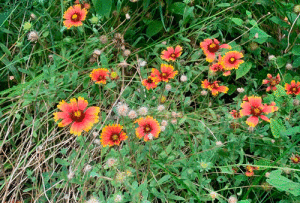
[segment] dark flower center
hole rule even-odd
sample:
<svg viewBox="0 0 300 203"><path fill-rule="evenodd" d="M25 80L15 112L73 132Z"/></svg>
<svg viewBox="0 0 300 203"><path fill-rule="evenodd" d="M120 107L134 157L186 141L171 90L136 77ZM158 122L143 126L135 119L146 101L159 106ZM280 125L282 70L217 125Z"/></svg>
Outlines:
<svg viewBox="0 0 300 203"><path fill-rule="evenodd" d="M262 112L261 108L257 107L252 107L251 112L252 115L255 116L259 116Z"/></svg>
<svg viewBox="0 0 300 203"><path fill-rule="evenodd" d="M151 128L149 124L147 124L144 128L144 132L146 133L150 133L152 129Z"/></svg>
<svg viewBox="0 0 300 203"><path fill-rule="evenodd" d="M162 73L161 76L165 78L169 77L168 76L167 73Z"/></svg>
<svg viewBox="0 0 300 203"><path fill-rule="evenodd" d="M80 21L80 17L81 17L79 13L74 13L71 18L72 21L75 22Z"/></svg>
<svg viewBox="0 0 300 203"><path fill-rule="evenodd" d="M147 83L153 83L154 81L150 78L148 78L147 81Z"/></svg>
<svg viewBox="0 0 300 203"><path fill-rule="evenodd" d="M292 89L291 87L291 92L292 92L296 93L298 89L296 88L298 87L293 87Z"/></svg>
<svg viewBox="0 0 300 203"><path fill-rule="evenodd" d="M176 56L173 52L170 56L173 58L177 57Z"/></svg>
<svg viewBox="0 0 300 203"><path fill-rule="evenodd" d="M231 57L229 60L229 63L234 64L236 62L236 58L235 57Z"/></svg>
<svg viewBox="0 0 300 203"><path fill-rule="evenodd" d="M98 78L98 81L106 80L106 77L102 75L101 74Z"/></svg>
<svg viewBox="0 0 300 203"><path fill-rule="evenodd" d="M208 44L207 50L208 48L209 52L215 53L216 52L219 50L219 45L213 42L209 45Z"/></svg>
<svg viewBox="0 0 300 203"><path fill-rule="evenodd" d="M83 111L79 110L75 111L71 114L71 119L76 122L81 122L85 117L85 115Z"/></svg>
<svg viewBox="0 0 300 203"><path fill-rule="evenodd" d="M272 78L271 80L270 78L270 85L272 86L276 86L278 83L277 79Z"/></svg>
<svg viewBox="0 0 300 203"><path fill-rule="evenodd" d="M111 137L112 140L115 141L119 140L119 135L117 134L113 134Z"/></svg>

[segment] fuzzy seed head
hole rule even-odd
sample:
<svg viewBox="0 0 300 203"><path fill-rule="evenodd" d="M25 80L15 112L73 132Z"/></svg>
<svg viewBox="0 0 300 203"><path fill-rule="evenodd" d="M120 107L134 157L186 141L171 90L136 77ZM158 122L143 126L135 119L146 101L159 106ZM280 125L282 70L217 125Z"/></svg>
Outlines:
<svg viewBox="0 0 300 203"><path fill-rule="evenodd" d="M166 84L165 89L165 90L170 91L172 88L173 87L169 84Z"/></svg>
<svg viewBox="0 0 300 203"><path fill-rule="evenodd" d="M293 102L294 107L295 106L299 106L300 102L298 99L294 99Z"/></svg>
<svg viewBox="0 0 300 203"><path fill-rule="evenodd" d="M185 75L181 75L180 79L182 83L183 82L186 82L187 80L187 76Z"/></svg>
<svg viewBox="0 0 300 203"><path fill-rule="evenodd" d="M115 202L121 202L122 200L122 195L116 195L114 201Z"/></svg>
<svg viewBox="0 0 300 203"><path fill-rule="evenodd" d="M131 18L129 14L127 12L125 16L128 21L130 18Z"/></svg>
<svg viewBox="0 0 300 203"><path fill-rule="evenodd" d="M212 191L211 193L210 191L210 196L212 199L216 199L216 198L218 194L216 192Z"/></svg>
<svg viewBox="0 0 300 203"><path fill-rule="evenodd" d="M172 124L176 124L177 123L177 119L173 118L171 121Z"/></svg>
<svg viewBox="0 0 300 203"><path fill-rule="evenodd" d="M98 145L102 144L101 143L100 139L95 139L94 142L94 144Z"/></svg>
<svg viewBox="0 0 300 203"><path fill-rule="evenodd" d="M124 68L128 67L129 64L125 61L123 61L119 63L118 66Z"/></svg>
<svg viewBox="0 0 300 203"><path fill-rule="evenodd" d="M93 55L97 56L98 57L101 55L102 51L98 49L96 49L95 51L94 49Z"/></svg>
<svg viewBox="0 0 300 203"><path fill-rule="evenodd" d="M245 91L244 88L237 88L238 93L243 93Z"/></svg>
<svg viewBox="0 0 300 203"><path fill-rule="evenodd" d="M84 168L84 171L85 173L91 171L92 167L92 166L88 164L88 166L87 164Z"/></svg>
<svg viewBox="0 0 300 203"><path fill-rule="evenodd" d="M29 32L28 36L28 40L31 42L36 43L38 41L39 37L39 35L37 31L33 31Z"/></svg>
<svg viewBox="0 0 300 203"><path fill-rule="evenodd" d="M146 107L142 107L138 109L138 114L142 116L146 116L148 113L148 108Z"/></svg>
<svg viewBox="0 0 300 203"><path fill-rule="evenodd" d="M108 37L105 35L101 35L103 36L99 36L101 37L99 38L101 43L104 44L106 44L108 41Z"/></svg>
<svg viewBox="0 0 300 203"><path fill-rule="evenodd" d="M228 203L237 203L238 201L237 197L235 196L230 196L228 200Z"/></svg>
<svg viewBox="0 0 300 203"><path fill-rule="evenodd" d="M157 108L158 111L161 112L165 110L165 106L163 105L159 105Z"/></svg>
<svg viewBox="0 0 300 203"><path fill-rule="evenodd" d="M134 119L137 118L137 114L136 111L132 110L130 110L128 114L128 116L130 119Z"/></svg>
<svg viewBox="0 0 300 203"><path fill-rule="evenodd" d="M165 131L166 127L164 126L160 126L160 128L162 132Z"/></svg>
<svg viewBox="0 0 300 203"><path fill-rule="evenodd" d="M293 68L292 64L291 63L287 63L289 64L286 64L286 69L288 70L292 70Z"/></svg>
<svg viewBox="0 0 300 203"><path fill-rule="evenodd" d="M118 159L113 158L109 158L106 163L106 164L109 168L112 167L116 164L117 160Z"/></svg>
<svg viewBox="0 0 300 203"><path fill-rule="evenodd" d="M273 55L269 55L268 59L269 61L276 60L276 57Z"/></svg>
<svg viewBox="0 0 300 203"><path fill-rule="evenodd" d="M202 96L205 96L209 93L205 90L202 90L201 93Z"/></svg>
<svg viewBox="0 0 300 203"><path fill-rule="evenodd" d="M163 126L167 126L168 122L167 120L162 120L161 125Z"/></svg>
<svg viewBox="0 0 300 203"><path fill-rule="evenodd" d="M117 106L117 113L121 116L127 116L127 114L129 110L129 108L127 104L125 103L123 103L119 102Z"/></svg>
<svg viewBox="0 0 300 203"><path fill-rule="evenodd" d="M223 143L221 141L217 141L216 144L216 146L223 146Z"/></svg>

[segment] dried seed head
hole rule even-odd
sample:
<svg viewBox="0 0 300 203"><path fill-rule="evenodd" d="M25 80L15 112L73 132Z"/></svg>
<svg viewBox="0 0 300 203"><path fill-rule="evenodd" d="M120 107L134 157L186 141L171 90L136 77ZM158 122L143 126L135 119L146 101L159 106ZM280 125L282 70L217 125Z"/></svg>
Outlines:
<svg viewBox="0 0 300 203"><path fill-rule="evenodd" d="M168 43L165 41L163 41L162 44L165 45Z"/></svg>
<svg viewBox="0 0 300 203"><path fill-rule="evenodd" d="M33 31L29 32L28 36L28 40L34 43L36 43L38 41L39 37L39 35L37 31Z"/></svg>
<svg viewBox="0 0 300 203"><path fill-rule="evenodd" d="M31 19L34 20L36 19L36 15L33 13L31 13L30 16Z"/></svg>
<svg viewBox="0 0 300 203"><path fill-rule="evenodd" d="M216 198L218 194L216 192L212 191L211 193L210 191L210 196L212 199L216 199Z"/></svg>
<svg viewBox="0 0 300 203"><path fill-rule="evenodd" d="M114 38L117 39L121 39L122 41L123 37L121 33L115 33Z"/></svg>
<svg viewBox="0 0 300 203"><path fill-rule="evenodd" d="M237 90L239 93L243 93L244 92L244 88L237 88Z"/></svg>
<svg viewBox="0 0 300 203"><path fill-rule="evenodd" d="M165 90L170 91L172 88L173 87L169 84L166 84L165 89Z"/></svg>
<svg viewBox="0 0 300 203"><path fill-rule="evenodd" d="M157 108L158 111L161 112L165 110L165 106L163 105L159 105Z"/></svg>
<svg viewBox="0 0 300 203"><path fill-rule="evenodd" d="M9 76L9 80L14 80L14 76Z"/></svg>
<svg viewBox="0 0 300 203"><path fill-rule="evenodd" d="M269 55L268 58L269 61L276 60L276 57L273 55Z"/></svg>
<svg viewBox="0 0 300 203"><path fill-rule="evenodd" d="M100 136L99 135L99 133L95 131L92 133L94 137Z"/></svg>
<svg viewBox="0 0 300 203"><path fill-rule="evenodd" d="M95 139L94 142L94 144L98 145L102 144L101 143L100 139Z"/></svg>
<svg viewBox="0 0 300 203"><path fill-rule="evenodd" d="M128 21L130 18L131 18L129 14L127 12L125 16Z"/></svg>
<svg viewBox="0 0 300 203"><path fill-rule="evenodd" d="M84 171L85 173L91 171L92 167L92 166L88 164L88 166L87 164L84 168Z"/></svg>
<svg viewBox="0 0 300 203"><path fill-rule="evenodd" d="M49 60L52 61L53 61L53 55L51 54L49 55L48 56Z"/></svg>
<svg viewBox="0 0 300 203"><path fill-rule="evenodd" d="M286 69L288 70L292 70L293 68L292 64L288 63L287 65L286 63Z"/></svg>
<svg viewBox="0 0 300 203"><path fill-rule="evenodd" d="M99 57L101 55L102 51L98 49L96 49L95 51L94 49L93 56L95 57Z"/></svg>
<svg viewBox="0 0 300 203"><path fill-rule="evenodd" d="M112 167L116 164L117 160L118 159L113 158L109 158L106 163L106 164L108 167Z"/></svg>
<svg viewBox="0 0 300 203"><path fill-rule="evenodd" d="M182 83L183 82L186 82L187 80L187 76L185 75L181 75L180 79Z"/></svg>
<svg viewBox="0 0 300 203"><path fill-rule="evenodd" d="M123 200L122 195L116 195L114 199L114 202L122 202L122 198Z"/></svg>
<svg viewBox="0 0 300 203"><path fill-rule="evenodd" d="M166 127L164 126L160 126L161 131L165 131Z"/></svg>
<svg viewBox="0 0 300 203"><path fill-rule="evenodd" d="M167 120L162 120L161 125L163 126L167 126L168 122Z"/></svg>
<svg viewBox="0 0 300 203"><path fill-rule="evenodd" d="M176 124L177 123L177 119L173 118L171 121L172 124Z"/></svg>
<svg viewBox="0 0 300 203"><path fill-rule="evenodd" d="M108 41L108 39L106 35L101 35L103 36L99 36L101 37L99 38L101 43L104 44L106 44Z"/></svg>
<svg viewBox="0 0 300 203"><path fill-rule="evenodd" d="M223 143L221 141L217 141L216 144L216 146L223 146Z"/></svg>
<svg viewBox="0 0 300 203"><path fill-rule="evenodd" d="M73 179L75 174L72 170L70 170L68 176L67 176L69 180Z"/></svg>
<svg viewBox="0 0 300 203"><path fill-rule="evenodd" d="M130 56L131 52L130 50L126 49L125 49L123 53L124 56L126 57Z"/></svg>
<svg viewBox="0 0 300 203"><path fill-rule="evenodd" d="M230 196L228 200L228 203L237 203L238 201L237 197L235 196Z"/></svg>
<svg viewBox="0 0 300 203"><path fill-rule="evenodd" d="M123 61L119 63L118 66L124 68L128 67L129 64L125 61Z"/></svg>
<svg viewBox="0 0 300 203"><path fill-rule="evenodd" d="M129 110L128 116L130 119L134 119L137 118L137 114L136 111L132 110L130 112Z"/></svg>
<svg viewBox="0 0 300 203"><path fill-rule="evenodd" d="M128 110L129 112L129 108L128 105L125 103L123 103L119 102L116 108L117 109L117 113L121 116L127 116Z"/></svg>
<svg viewBox="0 0 300 203"><path fill-rule="evenodd" d="M148 113L148 108L146 107L142 107L138 109L138 111L139 115L144 116L146 116Z"/></svg>
<svg viewBox="0 0 300 203"><path fill-rule="evenodd" d="M266 178L269 178L270 174L270 172L267 172L265 175Z"/></svg>
<svg viewBox="0 0 300 203"><path fill-rule="evenodd" d="M294 107L295 106L299 106L300 102L298 99L294 99L293 102Z"/></svg>
<svg viewBox="0 0 300 203"><path fill-rule="evenodd" d="M202 96L204 96L208 94L209 93L205 90L202 90L201 93Z"/></svg>

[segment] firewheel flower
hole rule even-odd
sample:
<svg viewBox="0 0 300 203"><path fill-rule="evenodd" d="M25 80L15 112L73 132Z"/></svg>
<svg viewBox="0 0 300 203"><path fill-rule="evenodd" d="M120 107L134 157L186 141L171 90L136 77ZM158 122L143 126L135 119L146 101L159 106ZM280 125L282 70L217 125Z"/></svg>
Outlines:
<svg viewBox="0 0 300 203"><path fill-rule="evenodd" d="M215 72L223 72L223 76L227 76L231 75L231 74L230 70L225 70L223 64L222 65L221 60L222 58L220 54L219 57L218 63L214 63L211 67L210 65L210 69L209 67L210 71Z"/></svg>
<svg viewBox="0 0 300 203"><path fill-rule="evenodd" d="M174 78L178 73L178 71L174 71L174 67L172 65L162 64L161 65L161 72L158 70L154 68L153 67L151 75L153 77L157 77L159 79L159 83L161 81L168 82L170 78L171 79L175 79Z"/></svg>
<svg viewBox="0 0 300 203"><path fill-rule="evenodd" d="M238 69L241 64L245 62L244 61L240 59L244 56L243 55L241 52L235 51L229 51L223 56L221 60L221 64L223 65L225 70L227 70Z"/></svg>
<svg viewBox="0 0 300 203"><path fill-rule="evenodd" d="M234 119L242 118L241 117L241 116L239 112L235 110L232 110L230 113Z"/></svg>
<svg viewBox="0 0 300 203"><path fill-rule="evenodd" d="M82 21L84 21L86 17L87 13L87 10L84 8L82 9L80 4L76 4L76 5L69 7L65 13L64 12L63 18L65 19L63 23L69 29L73 26L78 27L83 25Z"/></svg>
<svg viewBox="0 0 300 203"><path fill-rule="evenodd" d="M278 110L278 106L277 108L275 102L273 102L269 105L266 104L262 104L262 101L261 97L251 96L249 98L248 96L248 101L244 101L241 105L240 115L243 116L250 116L246 121L247 124L251 127L255 127L258 123L260 118L268 122L270 122L270 119L264 115L262 114L267 114L272 113Z"/></svg>
<svg viewBox="0 0 300 203"><path fill-rule="evenodd" d="M175 49L172 47L168 47L167 50L162 51L161 56L162 59L168 61L175 61L176 59L176 58L180 57L180 56L182 53L182 47L178 45L175 48Z"/></svg>
<svg viewBox="0 0 300 203"><path fill-rule="evenodd" d="M79 4L83 10L83 8L84 8L88 10L89 8L90 10L90 4L85 2L86 1L82 1L82 2L81 4L79 0L75 0L74 4Z"/></svg>
<svg viewBox="0 0 300 203"><path fill-rule="evenodd" d="M293 81L292 79L291 84L286 83L285 85L285 89L287 92L287 94L292 94L296 95L300 94L300 82L297 81L297 84L294 79Z"/></svg>
<svg viewBox="0 0 300 203"><path fill-rule="evenodd" d="M227 44L224 44L220 45L220 42L216 39L205 39L204 41L200 43L200 46L206 56L206 60L209 62L213 62L215 58L216 54L221 48L230 49L231 49L231 46Z"/></svg>
<svg viewBox="0 0 300 203"><path fill-rule="evenodd" d="M97 68L99 69L95 69L91 72L90 76L93 81L97 84L106 84L107 77L109 77L109 70L108 70L104 68Z"/></svg>
<svg viewBox="0 0 300 203"><path fill-rule="evenodd" d="M219 94L220 93L227 93L228 91L228 87L224 86L219 86L219 81L215 81L212 83L208 82L208 81L206 78L203 82L202 80L202 88L207 89L211 91L213 96L215 96Z"/></svg>
<svg viewBox="0 0 300 203"><path fill-rule="evenodd" d="M136 120L135 123L137 123L139 125L136 129L136 134L139 139L144 138L144 141L146 141L150 140L149 135L153 138L153 137L156 138L158 137L161 130L159 124L157 120L150 116L145 117L147 118L143 118L143 117Z"/></svg>
<svg viewBox="0 0 300 203"><path fill-rule="evenodd" d="M57 112L53 113L55 122L59 120L62 120L58 124L59 127L64 127L70 124L71 124L70 133L76 135L81 135L82 131L86 131L87 132L91 129L94 124L98 122L100 109L99 107L90 107L86 109L87 105L88 105L88 101L81 97L78 97L78 101L74 98L70 100L70 103L68 103L63 100L58 104L57 108L61 110L61 112Z"/></svg>
<svg viewBox="0 0 300 203"><path fill-rule="evenodd" d="M110 147L115 145L119 145L120 143L128 138L125 132L122 130L123 128L124 127L119 124L112 124L114 125L109 125L104 127L101 134L101 142L103 146L103 147L110 146Z"/></svg>
<svg viewBox="0 0 300 203"><path fill-rule="evenodd" d="M269 79L264 79L262 83L263 84L269 84L269 85L266 90L268 93L270 90L274 90L273 91L277 90L276 86L280 83L281 80L280 77L279 72L276 77L274 77L270 74L267 74L267 78Z"/></svg>
<svg viewBox="0 0 300 203"><path fill-rule="evenodd" d="M142 83L142 85L146 87L147 90L154 89L156 88L159 81L159 79L155 77L149 76L148 78L143 80Z"/></svg>
<svg viewBox="0 0 300 203"><path fill-rule="evenodd" d="M290 158L291 161L296 164L300 163L300 156L296 154L297 155L293 154Z"/></svg>

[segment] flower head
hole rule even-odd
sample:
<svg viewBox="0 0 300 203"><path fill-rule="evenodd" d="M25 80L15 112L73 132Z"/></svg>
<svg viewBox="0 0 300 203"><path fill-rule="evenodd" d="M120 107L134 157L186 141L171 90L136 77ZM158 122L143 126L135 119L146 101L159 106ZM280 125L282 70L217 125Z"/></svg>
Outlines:
<svg viewBox="0 0 300 203"><path fill-rule="evenodd" d="M232 110L230 113L234 119L242 118L241 117L241 116L239 112L235 110Z"/></svg>
<svg viewBox="0 0 300 203"><path fill-rule="evenodd" d="M262 114L268 114L278 110L278 106L277 108L275 102L273 102L269 105L265 104L262 104L262 100L261 97L251 96L252 97L248 97L248 101L244 101L241 105L240 115L243 116L251 116L247 119L246 123L251 127L255 127L258 123L260 118L268 122L270 122L270 119L264 115Z"/></svg>
<svg viewBox="0 0 300 203"><path fill-rule="evenodd" d="M143 117L136 120L135 123L137 123L139 125L136 129L136 134L139 139L144 138L144 141L148 141L149 139L149 134L154 137L156 138L158 137L161 130L159 124L157 120L150 116L145 117L147 118L143 118Z"/></svg>
<svg viewBox="0 0 300 203"><path fill-rule="evenodd" d="M79 4L83 10L83 8L84 8L88 10L89 8L90 10L90 4L85 2L86 1L82 1L82 2L81 4L79 0L77 0L73 3L75 4Z"/></svg>
<svg viewBox="0 0 300 203"><path fill-rule="evenodd" d="M156 77L149 76L148 78L143 80L142 83L142 85L146 87L147 91L148 90L156 88L159 81L160 80Z"/></svg>
<svg viewBox="0 0 300 203"><path fill-rule="evenodd" d="M172 88L173 87L169 84L166 84L165 89L166 91L170 91Z"/></svg>
<svg viewBox="0 0 300 203"><path fill-rule="evenodd" d="M29 32L28 36L28 40L35 43L35 41L36 43L39 38L39 35L37 31L32 31L30 32Z"/></svg>
<svg viewBox="0 0 300 203"><path fill-rule="evenodd" d="M182 47L178 45L175 48L175 49L172 47L168 47L167 50L162 51L161 56L162 59L168 61L175 61L176 59L176 58L180 57L180 56L182 53Z"/></svg>
<svg viewBox="0 0 300 203"><path fill-rule="evenodd" d="M138 116L137 115L136 111L132 110L130 110L128 114L128 116L130 119L134 119Z"/></svg>
<svg viewBox="0 0 300 203"><path fill-rule="evenodd" d="M119 102L117 106L116 105L116 110L118 114L118 115L123 116L127 116L127 115L129 108L127 104L125 103Z"/></svg>
<svg viewBox="0 0 300 203"><path fill-rule="evenodd" d="M180 80L182 82L186 82L187 80L187 76L185 75L181 75Z"/></svg>
<svg viewBox="0 0 300 203"><path fill-rule="evenodd" d="M268 91L273 90L273 91L277 90L276 86L280 83L281 79L280 78L279 72L276 77L274 77L270 74L267 74L267 79L264 79L262 83L263 84L267 84L269 85L266 90L268 93Z"/></svg>
<svg viewBox="0 0 300 203"><path fill-rule="evenodd" d="M119 145L120 143L128 138L125 132L121 129L124 127L119 124L112 124L114 125L109 125L104 127L101 134L101 142L103 146L103 147L110 146Z"/></svg>
<svg viewBox="0 0 300 203"><path fill-rule="evenodd" d="M148 113L148 108L146 107L140 107L138 110L139 115L144 116L146 116Z"/></svg>
<svg viewBox="0 0 300 203"><path fill-rule="evenodd" d="M112 167L116 164L117 160L118 159L113 158L109 158L106 162L106 166L110 168L111 167Z"/></svg>
<svg viewBox="0 0 300 203"><path fill-rule="evenodd" d="M119 79L119 77L118 72L117 72L113 70L111 71L109 76L111 80L115 80Z"/></svg>
<svg viewBox="0 0 300 203"><path fill-rule="evenodd" d="M99 68L97 69L93 69L93 70L90 75L91 79L97 84L106 84L107 77L109 76L109 70L104 68Z"/></svg>
<svg viewBox="0 0 300 203"><path fill-rule="evenodd" d="M115 196L114 201L115 202L121 202L123 198L122 199L122 195L119 195L119 194Z"/></svg>
<svg viewBox="0 0 300 203"><path fill-rule="evenodd" d="M219 81L215 81L212 83L208 82L208 81L206 78L203 82L202 80L202 88L207 89L211 91L213 96L215 96L219 94L220 93L227 93L228 89L228 87L224 86L219 86Z"/></svg>
<svg viewBox="0 0 300 203"><path fill-rule="evenodd" d="M163 105L159 105L157 108L158 111L161 112L165 110L165 106Z"/></svg>
<svg viewBox="0 0 300 203"><path fill-rule="evenodd" d="M221 60L221 64L223 65L225 70L227 70L238 69L241 64L245 62L244 61L240 59L244 56L243 55L241 52L235 51L229 51L223 56Z"/></svg>
<svg viewBox="0 0 300 203"><path fill-rule="evenodd" d="M237 197L235 196L230 196L228 200L228 203L237 203L238 201Z"/></svg>
<svg viewBox="0 0 300 203"><path fill-rule="evenodd" d="M219 56L218 63L214 63L214 64L210 66L209 70L214 73L219 72L223 72L223 76L227 76L231 75L231 71L229 70L225 70L224 65L220 62L222 62L222 58L220 54Z"/></svg>
<svg viewBox="0 0 300 203"><path fill-rule="evenodd" d="M246 169L245 175L248 177L250 177L254 175L254 170L258 170L259 168L260 167L255 167L248 165L247 164Z"/></svg>
<svg viewBox="0 0 300 203"><path fill-rule="evenodd" d="M297 84L294 79L293 81L292 79L291 84L286 83L285 85L285 89L287 92L287 94L292 94L296 95L300 94L300 82L297 81Z"/></svg>
<svg viewBox="0 0 300 203"><path fill-rule="evenodd" d="M64 127L70 124L71 124L70 133L76 135L81 135L81 134L83 130L87 132L91 129L94 124L98 122L98 121L100 109L99 107L90 107L86 109L88 102L81 97L78 97L78 101L74 98L70 100L70 103L68 103L63 100L61 101L57 107L57 108L61 110L61 112L57 112L53 113L55 122L59 120L62 120L58 124L59 127Z"/></svg>
<svg viewBox="0 0 300 203"><path fill-rule="evenodd" d="M154 68L153 67L151 75L153 77L157 77L159 79L159 83L161 81L168 82L170 78L171 79L175 79L174 78L178 73L178 71L174 71L174 67L172 65L162 64L161 65L161 72L158 70Z"/></svg>
<svg viewBox="0 0 300 203"><path fill-rule="evenodd" d="M82 21L84 21L86 17L87 13L87 10L84 8L82 9L80 4L75 4L77 5L72 6L67 9L64 14L63 17L65 19L63 23L69 30L72 26L79 27L77 26L82 26Z"/></svg>
<svg viewBox="0 0 300 203"><path fill-rule="evenodd" d="M218 195L219 194L213 191L211 193L210 191L210 196L212 199L216 199L216 198Z"/></svg>
<svg viewBox="0 0 300 203"><path fill-rule="evenodd" d="M161 123L162 126L167 126L168 122L167 120L162 120Z"/></svg>
<svg viewBox="0 0 300 203"><path fill-rule="evenodd" d="M231 46L227 44L220 45L220 42L216 39L205 39L204 41L200 43L200 46L206 56L206 60L209 62L213 62L215 59L216 54L221 48L230 49L231 49Z"/></svg>
<svg viewBox="0 0 300 203"><path fill-rule="evenodd" d="M296 155L293 154L290 159L293 163L297 164L300 163L300 156L296 154Z"/></svg>

